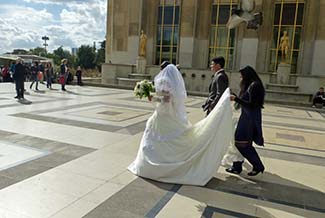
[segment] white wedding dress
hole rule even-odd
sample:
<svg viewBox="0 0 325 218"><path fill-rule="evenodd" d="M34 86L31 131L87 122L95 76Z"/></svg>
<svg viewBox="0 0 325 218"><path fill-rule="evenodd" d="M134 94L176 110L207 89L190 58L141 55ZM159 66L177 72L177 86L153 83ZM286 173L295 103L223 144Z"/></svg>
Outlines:
<svg viewBox="0 0 325 218"><path fill-rule="evenodd" d="M156 92L162 101L156 105L156 109L153 114L148 120L146 126L139 148L137 156L135 160L128 168L131 172L139 176L163 182L171 183L197 185L204 186L215 174L221 163L223 157L226 152L233 137L232 111L230 103L230 92L228 88L224 93L216 106L209 115L197 123L192 125L188 122L184 103L186 96L184 82L180 73L174 65L170 64L155 77L155 84ZM168 95L167 101L163 101L165 95Z"/></svg>

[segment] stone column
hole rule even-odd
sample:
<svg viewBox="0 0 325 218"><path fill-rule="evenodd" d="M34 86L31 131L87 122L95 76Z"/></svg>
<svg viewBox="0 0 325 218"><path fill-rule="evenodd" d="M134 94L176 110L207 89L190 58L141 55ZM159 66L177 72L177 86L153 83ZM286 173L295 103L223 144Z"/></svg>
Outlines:
<svg viewBox="0 0 325 218"><path fill-rule="evenodd" d="M113 1L107 1L107 13L106 30L106 39L105 56L105 63L109 63L111 59L112 47L112 40L113 16Z"/></svg>
<svg viewBox="0 0 325 218"><path fill-rule="evenodd" d="M199 68L207 68L209 60L208 61L209 47L209 37L210 29L211 17L211 13L212 1L210 0L199 0L197 6L196 20L194 24L195 26L194 48L193 49L193 63L192 67Z"/></svg>
<svg viewBox="0 0 325 218"><path fill-rule="evenodd" d="M235 54L236 54L235 65L235 69L239 69L247 65L254 67L252 68L256 68L258 51L258 45L259 41L258 37L260 30L261 26L260 28L256 30L251 29L247 29L246 24L245 22L245 24L241 24L236 30L237 42ZM258 12L262 11L262 2L260 1L256 1L256 7L255 11Z"/></svg>
<svg viewBox="0 0 325 218"><path fill-rule="evenodd" d="M320 0L318 13L314 15L317 19L318 25L317 24L316 36L314 45L314 49L312 57L312 66L311 71L313 75L318 75L325 76L325 70L324 72L325 66L325 52L324 54L325 48L325 23L324 16L321 12L325 12L325 1L321 1Z"/></svg>
<svg viewBox="0 0 325 218"><path fill-rule="evenodd" d="M128 43L128 54L130 61L129 65L130 64L135 64L139 53L139 38L141 33L141 27L142 7L142 0L133 0L131 1L127 1L130 3L128 4L129 10L129 16Z"/></svg>
<svg viewBox="0 0 325 218"><path fill-rule="evenodd" d="M259 33L259 38L257 54L256 69L259 72L268 72L268 68L270 53L270 48L269 50L270 43L272 40L273 16L274 12L273 7L274 9L274 0L263 0L261 5L261 9L263 14L263 24L258 31Z"/></svg>
<svg viewBox="0 0 325 218"><path fill-rule="evenodd" d="M157 16L159 1L155 0L143 0L143 4L142 23L142 27L145 32L147 36L147 54L146 61L147 59L147 64L151 65L155 64L155 59L156 46L155 48L156 42L157 26L157 22L158 16Z"/></svg>
<svg viewBox="0 0 325 218"><path fill-rule="evenodd" d="M108 21L110 26L108 27L110 32L107 35L111 42L109 46L111 46L110 53L111 62L114 64L124 63L129 61L126 54L128 49L128 32L129 28L128 21L129 14L128 7L128 0L110 0L109 3L109 17L110 20Z"/></svg>
<svg viewBox="0 0 325 218"><path fill-rule="evenodd" d="M180 26L179 59L179 63L181 67L185 67L189 68L192 67L193 61L194 48L194 44L195 24L198 0L185 0L187 1L183 1L181 8Z"/></svg>
<svg viewBox="0 0 325 218"><path fill-rule="evenodd" d="M313 58L313 54L315 49L315 43L317 46L317 41L315 42L318 27L319 28L322 27L317 25L320 23L323 18L320 15L320 0L314 0L312 1L307 1L305 4L305 8L303 30L303 36L301 37L303 40L300 45L301 50L299 55L297 69L297 74L311 74ZM325 55L321 62L324 62ZM324 53L324 50L321 50L321 53ZM325 49L324 44L322 49ZM323 65L322 72L323 70L325 65ZM323 25L325 24L324 21ZM324 5L325 7L325 2Z"/></svg>
<svg viewBox="0 0 325 218"><path fill-rule="evenodd" d="M256 68L257 59L258 47L258 30L251 30L245 29L244 32L244 36L241 40L240 60L239 64L239 68L241 68L247 65L249 65L253 67L254 68Z"/></svg>
<svg viewBox="0 0 325 218"><path fill-rule="evenodd" d="M142 8L142 0L108 0L108 9L107 34L107 39L110 43L107 43L108 51L107 63L110 59L113 64L135 64L138 53L139 37L140 31L140 27Z"/></svg>

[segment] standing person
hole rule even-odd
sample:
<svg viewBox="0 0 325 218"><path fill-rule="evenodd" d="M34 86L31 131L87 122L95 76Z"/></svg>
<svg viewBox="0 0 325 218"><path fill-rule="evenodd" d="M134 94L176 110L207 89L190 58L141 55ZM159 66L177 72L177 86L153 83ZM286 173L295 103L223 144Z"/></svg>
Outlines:
<svg viewBox="0 0 325 218"><path fill-rule="evenodd" d="M47 88L52 89L52 84L53 72L53 68L51 62L48 62L47 67L45 71L46 71L47 84Z"/></svg>
<svg viewBox="0 0 325 218"><path fill-rule="evenodd" d="M204 185L215 175L216 169L221 165L221 160L227 149L233 136L232 125L232 112L230 102L230 93L229 88L225 91L218 104L207 117L192 126L188 121L185 104L185 101L187 96L184 82L180 73L172 63L163 68L160 73L154 78L156 94L150 97L156 107L153 113L147 121L146 126L139 148L136 159L128 168L133 173L139 176L144 177L163 182L183 184L200 185Z"/></svg>
<svg viewBox="0 0 325 218"><path fill-rule="evenodd" d="M66 59L62 59L60 69L60 80L63 80L59 83L61 83L61 89L62 91L66 91L65 86L67 79L67 75L68 77L67 72L68 74L66 63L67 65L67 61Z"/></svg>
<svg viewBox="0 0 325 218"><path fill-rule="evenodd" d="M212 59L210 67L212 72L214 73L214 76L212 81L209 87L209 95L204 105L202 105L203 111L206 111L207 115L210 113L218 102L225 90L228 88L229 84L228 76L226 74L224 70L225 60L223 57L217 57Z"/></svg>
<svg viewBox="0 0 325 218"><path fill-rule="evenodd" d="M36 88L37 92L39 90L38 87L38 78L39 66L38 62L36 62L32 65L31 70L32 78L32 82L30 86L30 89L32 89L33 84L36 83Z"/></svg>
<svg viewBox="0 0 325 218"><path fill-rule="evenodd" d="M11 80L9 70L10 72L8 65L5 65L2 70L3 83L4 82L10 82Z"/></svg>
<svg viewBox="0 0 325 218"><path fill-rule="evenodd" d="M246 66L246 67L240 70L241 76L240 89L240 93L238 97L234 95L230 95L230 100L236 102L241 105L241 114L238 121L235 133L235 145L244 158L248 160L253 167L252 171L248 173L248 176L255 176L261 172L263 173L265 168L258 154L253 146L253 142L258 145L264 146L264 140L262 132L262 114L261 110L263 107L264 102L265 90L263 84L261 80L254 69L250 66ZM233 166L225 170L230 173L239 174L242 170L242 166L243 162L233 162Z"/></svg>
<svg viewBox="0 0 325 218"><path fill-rule="evenodd" d="M76 72L77 79L77 83L80 87L82 84L82 73L81 68L79 65Z"/></svg>
<svg viewBox="0 0 325 218"><path fill-rule="evenodd" d="M15 67L15 73L13 75L14 80L16 85L16 89L17 95L15 98L22 99L24 98L24 84L25 74L26 72L25 67L22 63L22 59L20 58L18 58Z"/></svg>

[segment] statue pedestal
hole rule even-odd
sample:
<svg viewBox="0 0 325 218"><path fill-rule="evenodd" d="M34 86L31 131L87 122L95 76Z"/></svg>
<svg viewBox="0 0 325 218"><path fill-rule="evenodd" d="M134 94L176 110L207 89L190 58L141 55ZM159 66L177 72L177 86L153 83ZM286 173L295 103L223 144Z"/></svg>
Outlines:
<svg viewBox="0 0 325 218"><path fill-rule="evenodd" d="M138 56L136 60L136 72L140 74L145 74L146 65L146 61L145 57L139 56Z"/></svg>
<svg viewBox="0 0 325 218"><path fill-rule="evenodd" d="M291 65L286 63L281 63L278 65L277 74L277 82L280 84L289 84L290 79Z"/></svg>

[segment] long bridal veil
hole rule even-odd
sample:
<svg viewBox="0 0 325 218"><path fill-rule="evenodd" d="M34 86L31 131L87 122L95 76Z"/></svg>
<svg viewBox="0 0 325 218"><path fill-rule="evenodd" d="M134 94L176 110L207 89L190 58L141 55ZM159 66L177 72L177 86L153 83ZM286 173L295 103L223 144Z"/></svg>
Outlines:
<svg viewBox="0 0 325 218"><path fill-rule="evenodd" d="M155 79L156 91L166 91L170 92L171 98L169 102L160 103L153 114L148 120L146 126L139 148L137 156L135 160L128 168L131 172L137 175L159 181L171 183L198 185L204 186L214 175L220 164L233 136L232 111L229 98L230 94L229 88L226 90L216 106L209 115L194 125L188 124L184 103L186 96L185 86L182 87L183 81L180 74L174 65L168 65ZM173 83L177 79L176 86L170 81L172 76ZM159 90L161 85L166 86L161 90Z"/></svg>

